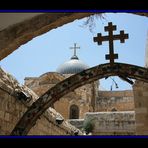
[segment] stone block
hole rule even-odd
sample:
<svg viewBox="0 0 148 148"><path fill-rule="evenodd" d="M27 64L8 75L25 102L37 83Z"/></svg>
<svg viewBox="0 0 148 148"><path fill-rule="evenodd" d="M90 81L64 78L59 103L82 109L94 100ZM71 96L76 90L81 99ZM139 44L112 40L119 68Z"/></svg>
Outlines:
<svg viewBox="0 0 148 148"><path fill-rule="evenodd" d="M1 110L0 111L0 119L4 119L4 114L5 112Z"/></svg>
<svg viewBox="0 0 148 148"><path fill-rule="evenodd" d="M143 113L147 113L147 108L146 107L143 107L139 108L135 108L135 110L136 114Z"/></svg>
<svg viewBox="0 0 148 148"><path fill-rule="evenodd" d="M148 97L148 91L144 91L143 94L144 97Z"/></svg>
<svg viewBox="0 0 148 148"><path fill-rule="evenodd" d="M4 116L5 121L10 121L10 117L9 119L10 115L10 114L6 112L5 113L5 118Z"/></svg>
<svg viewBox="0 0 148 148"><path fill-rule="evenodd" d="M107 133L113 134L114 132L122 134L128 134L130 132L134 133L135 131L135 113L132 111L127 111L125 112L109 112L91 113L87 113L85 117L85 121L84 122L88 120L89 121L94 123L94 128L95 134L98 133L99 135L100 131L102 133L108 134Z"/></svg>

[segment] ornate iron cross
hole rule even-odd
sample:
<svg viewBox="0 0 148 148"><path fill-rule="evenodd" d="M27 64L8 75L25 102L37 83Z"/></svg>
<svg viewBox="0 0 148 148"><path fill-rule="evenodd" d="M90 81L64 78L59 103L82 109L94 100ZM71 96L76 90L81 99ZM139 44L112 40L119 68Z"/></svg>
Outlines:
<svg viewBox="0 0 148 148"><path fill-rule="evenodd" d="M109 41L109 54L106 54L106 59L109 60L110 60L110 63L112 67L114 63L114 59L118 59L118 54L114 54L114 50L113 43L114 40L120 40L121 43L124 43L126 38L127 40L128 38L128 34L124 34L124 32L125 31L121 30L119 35L113 35L113 31L116 30L116 25L112 25L112 22L109 22L107 27L106 25L104 28L104 30L109 32L109 35L107 36L102 36L100 32L99 34L98 32L97 37L92 38L94 39L94 42L98 42L98 45L102 45L102 42L105 41Z"/></svg>

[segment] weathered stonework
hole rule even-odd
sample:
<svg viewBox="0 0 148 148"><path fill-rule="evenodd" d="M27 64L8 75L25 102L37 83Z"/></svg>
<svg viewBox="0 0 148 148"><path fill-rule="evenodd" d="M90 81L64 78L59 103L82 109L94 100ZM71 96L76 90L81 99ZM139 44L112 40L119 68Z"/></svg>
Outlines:
<svg viewBox="0 0 148 148"><path fill-rule="evenodd" d="M14 135L25 135L27 134L38 119L45 111L65 95L84 85L89 84L100 79L104 77L119 75L123 76L127 74L128 78L132 78L144 81L144 82L148 82L148 70L145 68L139 66L127 64L119 63L115 63L112 67L109 62L105 64L102 64L89 69L83 70L83 71L68 78L55 85L54 87L50 88L47 92L40 96L38 100L34 102L31 106L23 116L11 134ZM79 118L76 114L78 115L78 110L79 110L77 106L76 105L73 113L75 114L74 120L75 119Z"/></svg>
<svg viewBox="0 0 148 148"><path fill-rule="evenodd" d="M88 120L92 123L93 123L93 127L94 125L92 132L93 135L135 135L136 128L135 123L135 112L133 111L125 111L123 112L102 112L86 113L85 120L84 122Z"/></svg>
<svg viewBox="0 0 148 148"><path fill-rule="evenodd" d="M5 57L21 45L30 40L34 37L48 31L49 29L48 27L50 26L51 27L51 29L60 26L63 22L63 24L67 22L64 20L68 20L69 22L69 17L68 19L64 19L68 16L67 15L72 15L70 14L59 14L59 16L51 18L52 22L48 21L48 15L45 15L45 19L42 15L40 19L38 21L39 16L38 16L32 19L34 19L36 18L36 20L28 20L22 23L16 24L12 26L1 31L0 34L1 37L0 44L1 42L0 47L2 47L0 51L0 55L1 59ZM9 94L9 96L15 95L16 92L20 90L25 90L25 86L24 89L18 86L11 85L11 81L8 81L9 85L7 87L7 82L5 82L6 78L4 81L0 81L2 88L7 88L1 90L2 92L3 93L3 91ZM8 103L4 109L8 110L6 113L2 111L0 116L2 119L2 117L7 121L9 121L11 117L12 118L9 112L9 108L10 108L11 103ZM145 98L143 102L139 102L139 106L142 108L135 108L138 113L146 113L147 111L147 109L144 104L144 107L141 107L145 100ZM80 16L76 16L76 18L80 18L91 14L82 14L82 17L79 13L78 15ZM21 104L17 105L16 104L16 109L19 110L21 110L22 106L20 109ZM140 92L137 91L137 96L141 96L142 92L138 91ZM2 96L2 98L7 98L7 94L4 93ZM147 97L147 92L143 92L143 97ZM24 112L20 112L18 116L18 118L22 116ZM73 14L72 17L70 16L70 21L71 19L74 20L75 18L75 16ZM34 27L34 24L39 24L34 28L31 27L33 26ZM7 104L5 101L3 102L4 106L2 108ZM147 13L142 13L142 15L147 15ZM41 18L42 18L46 20L41 21ZM60 20L60 22L58 25L58 21L56 20ZM40 22L43 22L42 26L40 23ZM144 88L144 91L148 89L146 88ZM139 124L140 125L144 125L143 123ZM31 26L24 26L26 25L31 25ZM50 25L48 23L52 23ZM140 71L140 73L142 72L144 71ZM32 23L29 22L32 21ZM44 86L43 90L45 88ZM30 93L31 92L27 93L30 94ZM30 106L29 102L28 103ZM145 133L147 132L146 130Z"/></svg>
<svg viewBox="0 0 148 148"><path fill-rule="evenodd" d="M98 92L97 107L97 111L133 111L134 109L134 100L133 91L131 90L127 90L123 91L100 91Z"/></svg>
<svg viewBox="0 0 148 148"><path fill-rule="evenodd" d="M79 108L79 118L82 119L84 118L84 114L89 111L93 111L95 110L96 100L95 100L97 93L98 89L98 85L97 82L92 82L94 83L88 84L86 85L78 88L68 94L66 94L62 99L61 97L60 101L55 102L54 107L56 110L57 111L62 114L62 115L65 119L69 119L70 117L70 107L73 105L77 105ZM49 72L47 73L46 73L37 78L33 78L29 77L25 78L25 85L26 85L40 96L46 92L47 90L55 85L59 82L70 76L71 75L64 75L54 72Z"/></svg>
<svg viewBox="0 0 148 148"><path fill-rule="evenodd" d="M91 124L93 127L91 131L91 135L135 135L136 133L135 115L135 112L133 111L121 111L119 112L87 112L84 119L74 119L68 120L69 123L80 129L83 133L84 134L86 133L85 128L86 125L87 127Z"/></svg>
<svg viewBox="0 0 148 148"><path fill-rule="evenodd" d="M76 127L82 131L83 131L83 127L84 119L71 119L67 120L68 122Z"/></svg>
<svg viewBox="0 0 148 148"><path fill-rule="evenodd" d="M136 134L141 135L148 135L148 108L148 83L145 83L140 81L136 81L133 87L134 97L135 101L135 105L136 121Z"/></svg>
<svg viewBox="0 0 148 148"><path fill-rule="evenodd" d="M104 135L106 134L113 135L117 134L122 135L131 135L135 134L135 120L133 116L133 118L128 120L128 116L130 116L130 114L134 114L134 112L126 112L129 111L133 111L134 109L134 103L133 92L131 91L118 91L114 92L108 91L98 91L98 83L92 83L83 86L68 94L54 104L55 109L62 114L62 116L69 120L67 121L81 130L84 131L83 128L83 124L87 118L87 114L92 115L92 118L94 118L94 114L97 114L97 119L100 115L102 117L100 118L95 122L100 122L101 125L99 130L95 129L96 131L93 132L93 134L100 135ZM38 93L39 97L41 95L48 90L48 89L64 79L69 77L71 75L63 75L53 72L49 72L44 74L37 78L25 78L25 84L31 88L33 90ZM80 107L80 119L69 119L69 112L71 104L75 104ZM91 98L93 98L94 96L95 107L94 105L94 110L92 109L93 103L91 102ZM100 120L104 117L104 123ZM110 127L107 128L105 127L109 124ZM119 111L127 111L125 112L117 112ZM114 116L111 120L110 116ZM118 130L117 126L121 127ZM116 113L114 110L111 109L116 109ZM98 113L97 113L93 111L98 111ZM107 111L108 112L103 112L103 111ZM114 112L109 112L112 111ZM128 129L131 128L130 130ZM110 129L109 131L107 130Z"/></svg>
<svg viewBox="0 0 148 148"><path fill-rule="evenodd" d="M34 98L34 102L37 96L31 91L24 86L24 87L19 86L19 85L15 79L8 74L5 74L5 72L1 71L1 76L2 78L0 82L1 82L1 91L4 91L11 96L14 96L14 98L16 94L15 93L19 91L17 90L21 91L20 90L25 92ZM135 118L142 122L140 123L136 122L137 126L141 126L140 129L141 130L143 130L142 134L146 134L147 131L145 127L147 124L146 118L147 114L145 114L146 116L143 115L143 113L147 113L146 104L146 102L142 102L138 103L139 102L137 100L138 105L142 108L140 109L136 107L137 108L136 110L138 114L139 112L140 118ZM38 83L32 81L28 79L30 83L35 84L40 84L44 85L44 84L45 82L47 86L47 83L46 78L48 78L49 83L50 81L50 74L48 73L44 75L43 75L40 77L39 78L40 81L36 82ZM1 117L5 119L6 122L12 118L9 112L9 107L3 108L8 112L6 113L1 112ZM144 92L143 90L147 91L147 87L146 83L142 83L142 85L140 88L141 91L142 89L142 92L135 89L134 91L138 94L133 96L142 96L143 93ZM23 113L23 111L17 113L14 118L15 122L19 121L16 119L20 119L25 111ZM16 108L16 110L22 111L20 110L23 108L19 100L19 106L18 104L17 106L15 102ZM67 98L67 100L71 101L72 99L76 101L74 102L77 103L77 100L73 99L74 98L70 99L68 95ZM146 97L142 100L146 101L147 96L147 92L146 94L145 92L143 96ZM4 104L9 101L7 101L5 102L2 102L3 106L10 106L11 104L10 102L9 105L6 105ZM25 105L29 104L27 107L28 107L33 103L30 101L25 104ZM51 76L53 82L53 78L55 78L59 79L59 77ZM72 96L76 96L76 92L74 91L73 90L74 95ZM5 96L5 94L3 94L1 98L4 98ZM87 76L86 74L86 76L82 78L83 81ZM85 112L89 111L88 110L88 108L84 107L86 108ZM61 74L60 77L61 78L59 81L63 80L62 79ZM147 70L146 69L144 74L146 74ZM129 94L130 93L126 93L127 97ZM8 88L6 84L10 84L8 86ZM88 91L90 89L90 85L89 87ZM64 102L63 104L63 109L64 107ZM24 106L24 101L23 100L23 104ZM42 78L43 76L43 80L42 82ZM37 85L33 85L31 86L35 86ZM25 109L26 110L28 108L25 108ZM90 75L90 73L87 74ZM76 98L78 99L77 96ZM120 70L122 70L121 68ZM37 80L36 78L35 80ZM43 81L44 83L42 83ZM140 86L139 84L138 86ZM81 105L80 107L82 107ZM7 131L6 133L8 133ZM137 133L139 133L138 131ZM129 67L128 68L129 70ZM83 73L82 74L83 76ZM29 86L29 83L28 84ZM7 96L6 97L7 99Z"/></svg>
<svg viewBox="0 0 148 148"><path fill-rule="evenodd" d="M9 74L5 72L0 68L0 102L1 100L0 107L0 135L10 135L16 124L23 115L28 108L38 97L34 92L25 86L20 86L18 82ZM30 131L28 134L31 135L74 135L74 132L79 129L76 129L76 128L65 121L64 120L62 124L58 124L55 119L59 116L63 117L60 114L52 108L49 108L40 118L35 125ZM16 94L18 91L22 91L26 93L28 95L30 95L31 99L26 101L22 100L20 100ZM78 134L81 134L80 130Z"/></svg>

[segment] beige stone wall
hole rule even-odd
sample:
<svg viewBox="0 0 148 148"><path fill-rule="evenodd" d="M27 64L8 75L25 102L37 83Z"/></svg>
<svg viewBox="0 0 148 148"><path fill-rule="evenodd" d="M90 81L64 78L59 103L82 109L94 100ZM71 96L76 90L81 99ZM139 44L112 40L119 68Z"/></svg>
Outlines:
<svg viewBox="0 0 148 148"><path fill-rule="evenodd" d="M1 69L0 70L0 118L0 135L10 135L11 132L19 120L23 115L28 108L38 97L35 93L25 86L20 86L16 80L13 77L6 73ZM51 108L49 108L41 117L37 122L35 126L32 128L28 134L31 135L73 135L75 130L77 130L76 128L69 124L65 121L60 125L59 126L56 122L56 119L57 115L61 115L53 109ZM24 92L32 98L28 101L19 100L19 99L16 95L17 91L22 91ZM81 134L80 130L79 133Z"/></svg>
<svg viewBox="0 0 148 148"><path fill-rule="evenodd" d="M56 123L56 115L59 114L58 112L51 108L50 109L49 108L45 114L41 116L41 119L37 121L36 125L30 130L29 135L35 135L33 134L38 135L74 135L74 133L77 129L78 130L80 135L82 134L81 131L76 128L68 123L69 122L65 121L60 125Z"/></svg>
<svg viewBox="0 0 148 148"><path fill-rule="evenodd" d="M135 112L133 111L125 111L123 112L102 112L86 113L85 120L84 122L88 122L86 123L88 124L92 123L93 127L92 134L95 135L135 135L136 128L135 125Z"/></svg>
<svg viewBox="0 0 148 148"><path fill-rule="evenodd" d="M84 118L84 116L86 112L95 110L96 101L96 97L98 94L98 82L94 82L78 88L75 91L71 92L63 97L58 101L54 104L54 108L60 113L62 114L62 115L65 119L69 119L70 115L70 106L75 104L76 105L79 107L79 117L80 119ZM55 72L49 72L47 73L46 73L37 78L25 78L25 84L37 94L40 96L46 92L47 90L55 85L59 82L72 75L62 75Z"/></svg>
<svg viewBox="0 0 148 148"><path fill-rule="evenodd" d="M134 97L135 101L135 105L136 121L136 133L139 135L148 135L148 83L145 83L140 81L136 81L133 87Z"/></svg>
<svg viewBox="0 0 148 148"><path fill-rule="evenodd" d="M22 107L24 105L22 104L21 103L16 101L14 97L12 97L7 93L1 90L0 91L0 103L1 101L0 106L0 135L9 135L10 133L13 129L15 125L18 121L18 119L22 116L22 112L26 110Z"/></svg>
<svg viewBox="0 0 148 148"><path fill-rule="evenodd" d="M62 99L54 104L54 107L57 112L61 113L62 116L66 119L70 118L69 117L69 103L68 99L62 98Z"/></svg>
<svg viewBox="0 0 148 148"><path fill-rule="evenodd" d="M134 109L134 100L133 91L131 90L127 90L123 91L100 91L98 92L97 107L97 111L113 111L111 110L116 109L118 111L133 111Z"/></svg>
<svg viewBox="0 0 148 148"><path fill-rule="evenodd" d="M11 96L5 92L1 90L0 91L0 102L1 100L0 107L0 135L10 135L11 131L12 131L16 124L22 116L25 111L27 110L26 106L19 101L15 98ZM54 119L56 118L52 118L51 115L50 115L46 113L46 116L45 114L40 117L42 118L38 120L36 124L30 131L28 134L29 135L68 135L73 134L74 127L71 126L72 128L70 129L68 126L70 126L66 123L62 123L64 124L59 126L58 123L57 125ZM72 129L73 128L73 130Z"/></svg>
<svg viewBox="0 0 148 148"><path fill-rule="evenodd" d="M61 77L60 74L54 73L52 73L48 72L50 73L46 73L42 75L38 78L25 78L25 84L31 89L39 96L40 96L46 92L46 91L52 87L57 83L63 80L64 78L65 77ZM54 105L53 107L55 108L58 113L59 111L66 120L69 116L69 100L68 102L67 98L64 97L59 100L61 101L57 101ZM73 96L69 95L67 95L71 97ZM74 94L73 97L75 98Z"/></svg>

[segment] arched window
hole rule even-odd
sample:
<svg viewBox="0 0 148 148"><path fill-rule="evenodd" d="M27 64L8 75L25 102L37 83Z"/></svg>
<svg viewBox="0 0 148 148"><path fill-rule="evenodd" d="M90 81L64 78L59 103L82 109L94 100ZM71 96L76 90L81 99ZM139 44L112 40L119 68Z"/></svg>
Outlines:
<svg viewBox="0 0 148 148"><path fill-rule="evenodd" d="M69 118L72 119L78 119L79 117L79 109L77 105L71 105L70 108L70 114Z"/></svg>

